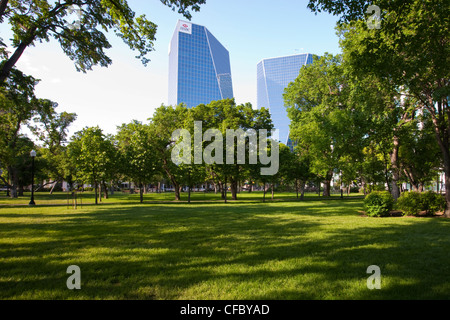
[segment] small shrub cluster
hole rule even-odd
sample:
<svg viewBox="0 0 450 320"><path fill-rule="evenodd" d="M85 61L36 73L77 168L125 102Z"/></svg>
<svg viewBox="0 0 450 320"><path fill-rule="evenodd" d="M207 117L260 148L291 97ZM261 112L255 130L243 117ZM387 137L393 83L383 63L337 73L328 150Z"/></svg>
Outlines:
<svg viewBox="0 0 450 320"><path fill-rule="evenodd" d="M382 217L389 216L390 211L393 209L394 204L394 200L391 194L387 191L373 191L365 197L364 202L364 207L366 212L368 216L375 217Z"/></svg>
<svg viewBox="0 0 450 320"><path fill-rule="evenodd" d="M421 194L422 193L414 191L411 191L407 192L403 192L397 201L396 206L397 209L402 211L405 215L417 215L421 210L421 203L422 199Z"/></svg>
<svg viewBox="0 0 450 320"><path fill-rule="evenodd" d="M421 212L425 211L426 215L433 215L437 212L445 209L446 203L445 199L441 195L431 191L423 192L410 191L403 193L399 198L396 205L397 209L401 210L404 214L416 216Z"/></svg>

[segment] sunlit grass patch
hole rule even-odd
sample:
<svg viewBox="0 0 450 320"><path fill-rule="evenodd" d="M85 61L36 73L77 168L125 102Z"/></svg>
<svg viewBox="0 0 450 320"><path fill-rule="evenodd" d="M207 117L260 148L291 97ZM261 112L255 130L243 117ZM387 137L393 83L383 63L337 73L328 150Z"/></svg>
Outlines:
<svg viewBox="0 0 450 320"><path fill-rule="evenodd" d="M373 218L361 217L362 201L358 199L273 202L262 203L244 200L225 204L221 202L139 204L134 201L112 200L99 206L85 206L76 210L60 206L44 206L28 207L16 206L0 207L0 299L447 299L450 295L450 254L450 223L446 218ZM68 265L78 265L81 270L81 290L69 290L66 286ZM366 283L369 276L366 271L371 264L381 268L381 290L368 290Z"/></svg>

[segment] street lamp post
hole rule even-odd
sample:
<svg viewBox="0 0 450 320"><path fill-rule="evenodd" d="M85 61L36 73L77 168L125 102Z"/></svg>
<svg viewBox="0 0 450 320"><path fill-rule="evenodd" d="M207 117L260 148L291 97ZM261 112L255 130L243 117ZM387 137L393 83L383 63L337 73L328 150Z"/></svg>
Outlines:
<svg viewBox="0 0 450 320"><path fill-rule="evenodd" d="M35 205L34 196L34 160L36 156L36 151L34 150L33 149L30 153L30 155L32 159L32 180L31 195L31 199L29 203L30 206L34 206Z"/></svg>

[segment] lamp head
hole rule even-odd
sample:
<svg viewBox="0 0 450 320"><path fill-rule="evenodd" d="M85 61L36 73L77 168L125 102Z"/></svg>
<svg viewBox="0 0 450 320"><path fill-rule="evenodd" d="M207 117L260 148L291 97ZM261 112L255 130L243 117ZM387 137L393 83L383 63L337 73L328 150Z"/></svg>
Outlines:
<svg viewBox="0 0 450 320"><path fill-rule="evenodd" d="M33 150L30 152L30 156L34 158L35 156L36 158L36 152L37 151Z"/></svg>

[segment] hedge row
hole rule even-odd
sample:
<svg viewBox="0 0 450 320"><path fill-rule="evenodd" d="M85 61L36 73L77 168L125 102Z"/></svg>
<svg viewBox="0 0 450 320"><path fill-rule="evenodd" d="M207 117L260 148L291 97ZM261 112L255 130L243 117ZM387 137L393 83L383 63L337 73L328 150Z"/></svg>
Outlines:
<svg viewBox="0 0 450 320"><path fill-rule="evenodd" d="M367 195L364 200L364 207L368 216L375 217L380 217L389 216L390 213L394 208L401 211L405 215L410 215L415 216L422 212L425 212L425 214L431 216L440 211L445 210L446 204L445 198L441 195L431 191L423 192L417 192L413 191L402 193L396 203L390 193L386 191L374 191Z"/></svg>

